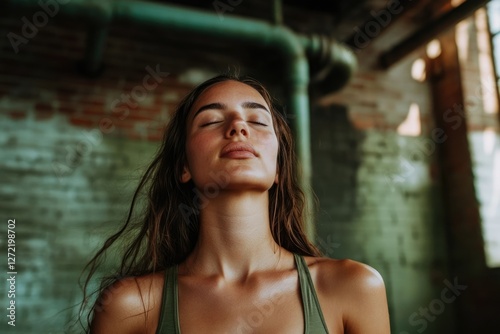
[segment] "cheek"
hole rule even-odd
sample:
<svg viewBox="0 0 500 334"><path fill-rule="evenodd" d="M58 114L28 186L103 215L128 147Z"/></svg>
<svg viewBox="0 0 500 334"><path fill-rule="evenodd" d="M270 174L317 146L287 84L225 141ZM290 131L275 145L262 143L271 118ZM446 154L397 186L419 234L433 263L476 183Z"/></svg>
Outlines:
<svg viewBox="0 0 500 334"><path fill-rule="evenodd" d="M275 135L270 135L272 136L269 136L263 140L263 147L266 153L266 155L269 159L271 161L274 163L277 163L278 149L278 145L279 147L278 141Z"/></svg>
<svg viewBox="0 0 500 334"><path fill-rule="evenodd" d="M197 163L201 163L207 159L208 159L208 153L212 151L212 147L213 145L210 140L209 136L205 135L197 135L193 136L187 140L186 147L187 159L191 168L195 167L193 165Z"/></svg>

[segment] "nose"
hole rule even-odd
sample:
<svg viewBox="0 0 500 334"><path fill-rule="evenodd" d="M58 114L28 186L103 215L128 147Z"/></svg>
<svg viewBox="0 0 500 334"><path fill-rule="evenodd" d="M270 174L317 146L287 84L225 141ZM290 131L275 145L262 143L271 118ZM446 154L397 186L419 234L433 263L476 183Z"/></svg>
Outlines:
<svg viewBox="0 0 500 334"><path fill-rule="evenodd" d="M229 138L236 136L240 136L248 137L249 134L249 130L247 125L246 122L240 119L235 119L230 122L228 127L226 131L226 137Z"/></svg>

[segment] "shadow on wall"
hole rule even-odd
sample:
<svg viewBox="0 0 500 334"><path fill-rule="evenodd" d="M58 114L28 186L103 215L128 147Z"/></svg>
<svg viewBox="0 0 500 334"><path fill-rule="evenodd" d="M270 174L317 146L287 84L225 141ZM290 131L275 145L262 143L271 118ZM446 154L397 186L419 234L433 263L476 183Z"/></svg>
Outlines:
<svg viewBox="0 0 500 334"><path fill-rule="evenodd" d="M393 333L418 333L425 329L427 334L453 333L455 328L453 315L455 303L442 304L439 297L449 282L455 282L455 277L450 275L447 265L447 256L441 205L439 183L430 176L434 160L434 154L424 154L419 150L429 139L425 136L401 136L395 129L373 128L360 130L356 127L347 106L331 105L327 107L315 107L311 114L311 126L313 166L313 188L320 201L319 210L316 215L317 229L316 243L328 257L339 259L347 258L368 264L380 272L385 281L388 297ZM458 276L458 285L462 286L463 280ZM400 168L403 160L405 169Z"/></svg>
<svg viewBox="0 0 500 334"><path fill-rule="evenodd" d="M340 238L341 232L334 229L345 223L350 223L356 221L358 180L357 175L361 160L359 146L365 137L364 133L354 128L348 117L348 107L341 105L330 105L332 106L313 108L311 115L311 124L313 172L313 188L320 201L316 219L318 223L316 242L326 256L337 257L336 250L340 250ZM322 225L327 225L328 233L322 233ZM348 245L342 245L344 251Z"/></svg>

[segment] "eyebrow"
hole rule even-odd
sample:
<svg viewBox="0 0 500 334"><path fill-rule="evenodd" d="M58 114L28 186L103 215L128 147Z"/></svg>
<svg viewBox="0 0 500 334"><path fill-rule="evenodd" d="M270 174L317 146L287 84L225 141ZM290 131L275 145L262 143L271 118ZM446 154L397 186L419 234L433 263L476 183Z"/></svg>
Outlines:
<svg viewBox="0 0 500 334"><path fill-rule="evenodd" d="M196 112L193 117L193 119L200 113L205 110L212 109L223 110L227 109L227 105L223 103L215 102L217 103L211 103L203 106L199 108ZM262 109L270 113L268 109L263 105L259 103L255 102L247 101L241 104L242 107L248 109Z"/></svg>

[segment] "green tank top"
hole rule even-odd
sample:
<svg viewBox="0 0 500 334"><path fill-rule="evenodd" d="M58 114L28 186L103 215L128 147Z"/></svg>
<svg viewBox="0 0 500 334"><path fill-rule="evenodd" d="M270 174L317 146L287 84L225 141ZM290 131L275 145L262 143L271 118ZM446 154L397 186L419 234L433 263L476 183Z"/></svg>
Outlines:
<svg viewBox="0 0 500 334"><path fill-rule="evenodd" d="M328 333L327 327L324 319L307 264L302 256L294 254L295 262L297 268L304 313L305 334L321 334ZM167 269L165 273L165 281L163 289L162 303L160 317L156 334L181 334L179 322L178 297L177 274L177 264Z"/></svg>

